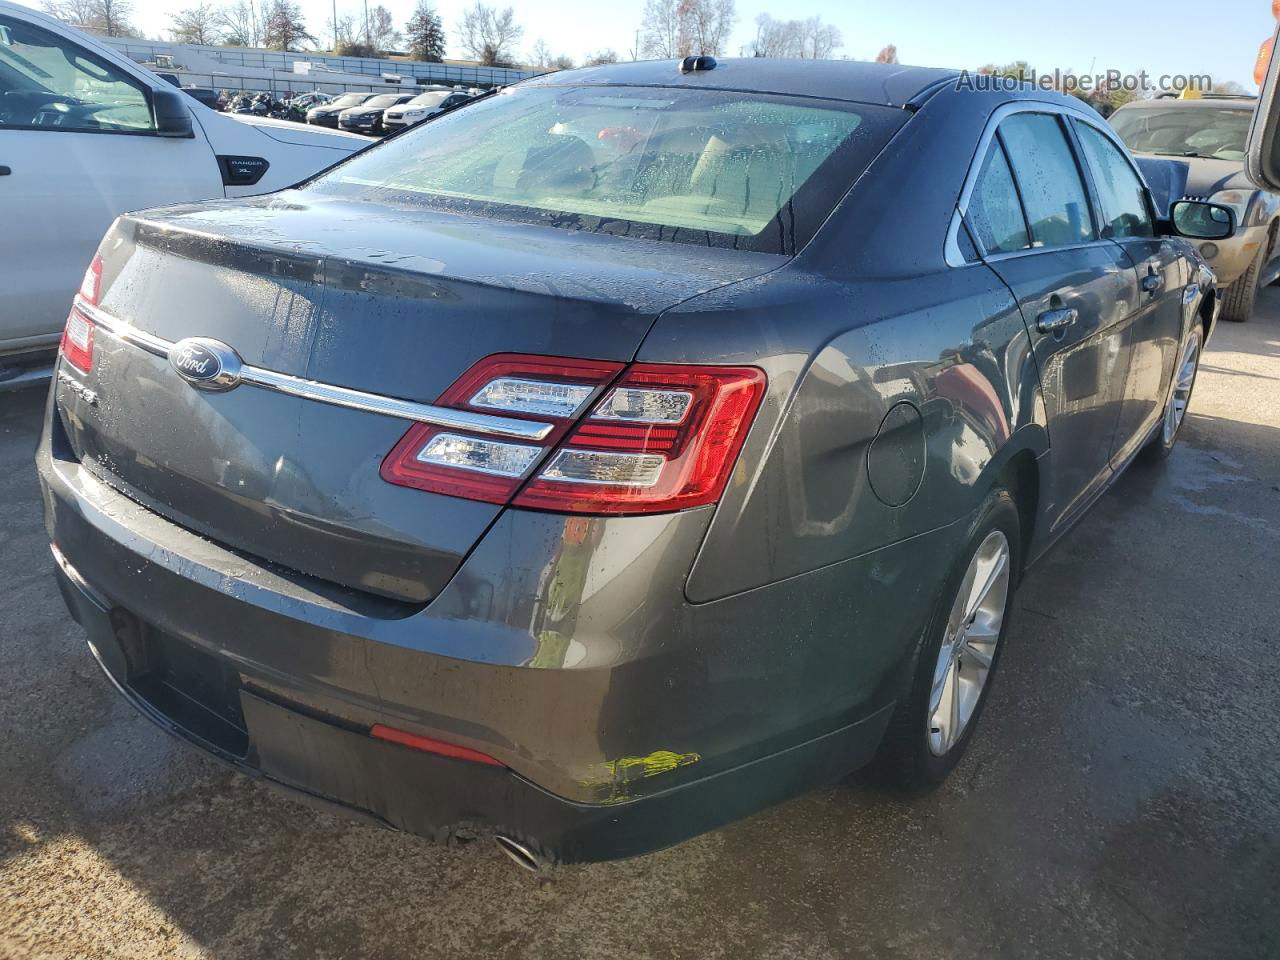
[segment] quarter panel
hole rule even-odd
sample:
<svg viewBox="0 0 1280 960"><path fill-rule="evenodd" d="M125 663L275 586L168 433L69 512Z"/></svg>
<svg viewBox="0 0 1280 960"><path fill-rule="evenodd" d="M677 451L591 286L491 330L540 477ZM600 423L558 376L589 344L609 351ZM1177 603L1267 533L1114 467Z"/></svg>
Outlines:
<svg viewBox="0 0 1280 960"><path fill-rule="evenodd" d="M977 264L908 280L843 284L796 270L781 271L766 284L747 281L664 314L642 348L641 359L674 362L756 363L770 375L768 394L694 566L687 589L688 599L699 604L836 563L952 523L974 509L988 486L987 469L1021 428L1037 423L1037 379L1026 328L1008 290L985 265ZM867 471L867 452L890 408L904 400L920 411L926 450L923 481L913 496L897 507L886 504L872 490Z"/></svg>

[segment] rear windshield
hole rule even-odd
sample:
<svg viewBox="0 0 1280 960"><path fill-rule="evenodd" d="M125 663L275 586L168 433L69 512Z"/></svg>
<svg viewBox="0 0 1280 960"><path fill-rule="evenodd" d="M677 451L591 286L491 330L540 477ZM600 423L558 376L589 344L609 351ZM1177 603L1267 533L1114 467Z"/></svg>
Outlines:
<svg viewBox="0 0 1280 960"><path fill-rule="evenodd" d="M903 111L823 100L779 97L750 93L659 88L533 86L485 98L357 156L313 182L310 190L382 203L422 205L476 215L551 224L557 227L778 253L792 253L808 240L846 190L902 122Z"/></svg>

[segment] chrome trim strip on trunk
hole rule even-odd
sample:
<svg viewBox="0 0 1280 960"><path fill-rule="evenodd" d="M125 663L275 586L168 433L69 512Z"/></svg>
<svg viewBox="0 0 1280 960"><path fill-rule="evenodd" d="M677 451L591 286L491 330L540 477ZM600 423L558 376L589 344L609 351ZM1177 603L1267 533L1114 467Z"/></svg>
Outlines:
<svg viewBox="0 0 1280 960"><path fill-rule="evenodd" d="M240 371L241 383L322 403L451 429L534 442L544 439L553 429L553 425L402 400L302 378L268 369L245 364ZM171 342L142 331L77 297L74 304L94 322L95 328L122 342L135 346L154 356L168 358Z"/></svg>

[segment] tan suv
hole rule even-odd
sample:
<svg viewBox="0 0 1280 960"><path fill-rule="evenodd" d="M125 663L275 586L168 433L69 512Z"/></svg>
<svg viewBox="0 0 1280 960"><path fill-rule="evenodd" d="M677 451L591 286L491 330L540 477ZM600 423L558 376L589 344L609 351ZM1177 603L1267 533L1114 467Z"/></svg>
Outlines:
<svg viewBox="0 0 1280 960"><path fill-rule="evenodd" d="M1257 99L1244 97L1164 98L1131 102L1118 109L1108 120L1134 154L1183 160L1188 170L1184 198L1208 200L1234 209L1239 229L1230 239L1199 243L1201 253L1213 268L1225 293L1222 318L1240 323L1249 319L1266 266L1276 251L1276 237L1280 222L1280 195L1261 190L1248 180L1244 170L1245 142Z"/></svg>

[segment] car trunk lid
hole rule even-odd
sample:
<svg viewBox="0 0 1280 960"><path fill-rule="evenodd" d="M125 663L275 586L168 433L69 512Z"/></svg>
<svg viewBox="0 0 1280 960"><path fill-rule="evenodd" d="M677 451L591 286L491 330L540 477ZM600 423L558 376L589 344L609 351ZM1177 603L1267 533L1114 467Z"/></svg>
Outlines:
<svg viewBox="0 0 1280 960"><path fill-rule="evenodd" d="M496 353L522 353L626 362L632 358L658 312L693 295L774 268L781 258L410 211L284 193L270 198L162 210L124 218L103 243L102 313L141 337L164 345L191 337L209 337L233 347L243 363L296 381L429 405L478 360ZM503 507L392 485L379 478L379 464L412 423L405 419L245 384L222 393L195 389L163 357L115 337L100 336L86 384L97 396L92 409L67 391L60 398L73 444L90 468L166 517L255 558L340 584L412 603L426 602L441 588Z"/></svg>

